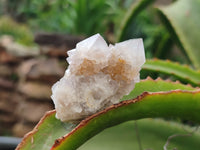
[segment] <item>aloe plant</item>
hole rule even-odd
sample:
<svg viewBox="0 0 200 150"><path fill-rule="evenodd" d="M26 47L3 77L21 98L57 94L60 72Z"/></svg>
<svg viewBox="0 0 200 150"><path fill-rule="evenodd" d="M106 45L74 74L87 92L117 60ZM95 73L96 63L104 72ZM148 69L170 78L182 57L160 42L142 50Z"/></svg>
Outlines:
<svg viewBox="0 0 200 150"><path fill-rule="evenodd" d="M136 122L132 121L126 122L111 128L106 129L94 137L79 148L79 150L116 150L126 149L127 150L138 150L142 149L147 150L147 149L156 150L162 150L165 144L168 149L176 148L182 150L186 150L191 149L196 150L199 146L199 132L194 130L196 128L190 128L187 126L183 126L179 124L172 122L166 121L159 119L143 119ZM179 136L170 140L167 140L170 135L179 135ZM134 133L138 133L137 132L141 135L139 137ZM187 132L195 132L191 134ZM138 140L140 140L140 146ZM165 143L169 143L168 145Z"/></svg>
<svg viewBox="0 0 200 150"><path fill-rule="evenodd" d="M179 118L192 120L198 123L200 121L198 116L199 114L198 109L200 106L200 100L199 102L200 92L196 88L176 82L165 81L160 79L155 80L149 79L144 80L137 84L135 89L128 96L123 98L123 102L112 106L98 113L93 115L82 121L78 125L71 123L63 123L55 118L55 111L52 111L46 114L32 132L27 135L17 149L59 149L76 149L93 136L105 129L109 127L114 126L126 121L131 120L135 120L143 118L156 117L179 117ZM131 100L124 100L128 98L128 99L135 98ZM159 92L161 91L167 91L165 92ZM76 128L72 128L76 126ZM143 92L148 91L150 92Z"/></svg>
<svg viewBox="0 0 200 150"><path fill-rule="evenodd" d="M137 99L128 101L124 101L124 102L109 108L97 114L90 117L83 121L69 134L63 137L56 141L52 148L53 149L77 149L80 145L93 136L104 129L118 124L122 122L127 121L131 119L138 119L142 118L155 116L159 117L164 116L166 117L171 115L194 120L198 122L200 121L197 114L193 116L194 111L198 110L199 105L195 102L193 100L198 101L199 92L195 93L190 93L178 91L174 92L168 93L163 93L145 94L141 96ZM187 103L183 101L191 97L192 94L195 98ZM177 103L181 104L179 102L185 103L185 108L182 104L177 107ZM182 112L184 109L186 113ZM174 99L177 99L175 103ZM167 104L170 107L166 107ZM197 106L195 109L194 105Z"/></svg>
<svg viewBox="0 0 200 150"><path fill-rule="evenodd" d="M200 68L200 61L199 56L200 58L200 53L199 49L200 47L200 43L195 40L200 38L200 32L198 32L200 24L199 18L200 8L200 0L190 0L192 1L184 0L178 0L171 5L163 7L159 7L157 8L159 16L163 20L164 24L168 29L177 42L183 47L191 61L194 65L196 68Z"/></svg>
<svg viewBox="0 0 200 150"><path fill-rule="evenodd" d="M29 133L24 140L18 147L18 149L48 149L52 146L51 150L64 149L76 149L89 139L106 128L114 126L126 121L131 120L135 120L143 118L152 117L179 117L183 119L189 119L195 121L199 123L200 122L198 110L200 106L199 97L200 99L200 91L192 92L185 92L178 90L180 91L166 92L151 93L146 93L133 100L123 101L123 102L108 108L103 111L91 116L84 120L73 130L69 134L63 135L68 132L64 127L69 124L63 124L63 126L60 126L61 122L55 118L55 111L52 111L47 114L45 118L43 118L39 125L34 129L32 133ZM59 134L60 138L56 139Z"/></svg>
<svg viewBox="0 0 200 150"><path fill-rule="evenodd" d="M182 65L178 63L175 63L169 60L165 61L157 59L153 59L155 60L147 60L147 61L143 66L143 70L145 70L157 72L169 75L175 77L179 80L183 81L187 83L189 83L195 86L200 86L200 70L194 71L196 70L192 69L187 65Z"/></svg>
<svg viewBox="0 0 200 150"><path fill-rule="evenodd" d="M17 148L17 150L32 150L37 149L44 150L49 149L53 150L94 149L98 146L102 149L104 149L101 142L108 143L108 149L122 149L123 145L120 141L123 142L127 149L139 148L138 143L142 145L146 149L162 149L162 147L167 148L169 142L171 143L170 147L186 150L191 149L198 150L200 146L199 142L200 138L200 132L195 130L194 134L190 133L192 131L191 127L186 127L180 123L171 123L171 121L155 120L146 120L146 118L179 118L182 120L189 120L197 124L200 124L199 112L200 104L200 72L191 68L190 66L183 65L169 61L159 60L157 59L147 60L147 61L143 67L143 70L166 74L169 77L174 77L179 81L175 82L168 80L164 80L160 78L154 80L149 77L136 84L134 89L130 94L123 97L120 103L111 106L90 116L79 122L62 122L55 117L55 110L46 113L46 114L40 121L33 131L27 134ZM200 47L199 42L193 42L200 37L198 30L199 20L195 14L199 13L199 0L191 0L191 2L184 0L179 0L174 3L165 7L157 7L156 9L161 19L163 19L166 26L169 29L170 33L166 39L170 39L171 36L175 37L178 43L185 51L188 55L191 61L191 66L199 67L199 51ZM124 20L121 30L118 35L118 41L122 38L130 19L136 15L151 2L141 0L131 8ZM140 142L137 141L138 137L133 138L133 145L131 145L131 135L138 131L139 128L140 132ZM136 124L131 120L139 120L144 118L145 120L138 121L138 129L132 129ZM123 135L128 130L128 140L122 141ZM172 141L168 140L175 135L183 135ZM116 138L116 137L121 135L119 142L110 138ZM190 132L186 132L181 126L190 130ZM112 142L116 144L116 147L111 145ZM185 17L189 18L187 22L185 22ZM165 47L163 42L161 47ZM194 31L190 30L194 27Z"/></svg>
<svg viewBox="0 0 200 150"><path fill-rule="evenodd" d="M117 41L122 41L123 38L127 29L129 22L130 24L131 19L137 16L139 12L145 8L154 1L156 0L141 0L137 1L138 2L132 4L130 8L125 15L122 22L121 23L117 33Z"/></svg>

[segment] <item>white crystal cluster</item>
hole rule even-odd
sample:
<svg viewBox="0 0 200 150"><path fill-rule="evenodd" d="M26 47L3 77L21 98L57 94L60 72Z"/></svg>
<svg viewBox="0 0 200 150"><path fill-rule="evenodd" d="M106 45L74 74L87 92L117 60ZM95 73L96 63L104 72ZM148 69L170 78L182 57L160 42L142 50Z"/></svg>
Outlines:
<svg viewBox="0 0 200 150"><path fill-rule="evenodd" d="M96 34L89 38L82 41L77 44L75 49L68 51L68 56L67 60L69 64L68 68L65 73L64 77L59 81L53 85L52 90L52 98L54 102L56 110L56 117L62 121L78 120L83 118L96 112L101 110L106 107L110 105L118 102L124 95L129 94L130 91L133 90L135 83L139 82L139 72L141 68L145 61L145 57L143 43L142 39L133 39L112 45L111 44L108 46L104 39L98 34Z"/></svg>

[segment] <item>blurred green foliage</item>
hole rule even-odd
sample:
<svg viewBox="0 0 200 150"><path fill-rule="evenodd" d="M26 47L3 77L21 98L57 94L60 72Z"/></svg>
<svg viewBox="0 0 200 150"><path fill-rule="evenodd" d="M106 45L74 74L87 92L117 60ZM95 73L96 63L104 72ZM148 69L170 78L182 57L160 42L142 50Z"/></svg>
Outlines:
<svg viewBox="0 0 200 150"><path fill-rule="evenodd" d="M15 40L17 42L24 45L30 46L34 45L33 39L34 40L33 34L26 25L20 24L17 23L10 18L8 17L1 17L0 20L0 36L3 35L8 35L12 36Z"/></svg>
<svg viewBox="0 0 200 150"><path fill-rule="evenodd" d="M170 20L167 20L168 14L163 13L163 17L160 16L154 5L156 0L97 0L93 1L87 0L35 0L2 0L0 3L0 15L8 15L16 21L24 23L34 32L52 32L56 33L89 36L98 33L102 34L109 42L113 43L133 38L143 38L147 58L152 58L169 59L183 63L191 63L198 66L198 51L189 49L195 49L196 47L186 44L187 43L179 40L184 39L184 35L175 39L173 33L168 28L167 24L171 24ZM29 43L25 39L32 39L32 36L24 38L22 43ZM198 14L199 10L195 8L190 12ZM168 22L163 24L164 23L160 21L165 17ZM123 35L119 38L117 34L119 32L123 32ZM199 25L199 24L196 18L193 24ZM174 25L175 21L172 22L172 23L176 30L178 26ZM130 15L130 19L126 20L126 15ZM178 13L172 13L175 18ZM200 0L193 0L198 4ZM190 5L186 8L183 4L183 8L189 9ZM20 37L14 36L18 40L22 38ZM192 45L199 45L194 42ZM125 24L125 28L120 28ZM189 59L195 60L190 62ZM182 18L184 22L184 14ZM196 51L197 55L193 55ZM182 11L177 9L178 12ZM199 34L194 31L193 33ZM27 32L26 30L21 32ZM15 34L16 30L13 34Z"/></svg>
<svg viewBox="0 0 200 150"><path fill-rule="evenodd" d="M42 30L44 31L57 32L75 34L81 34L89 36L97 32L104 34L110 23L112 23L115 17L120 11L120 5L119 7L120 0L114 0L116 1L108 0L97 0L93 1L87 0L50 0L52 1L46 0L40 0L42 1L34 0L30 1L26 0L15 0L17 1L8 0L6 5L7 9L7 13L8 13L16 19L20 21L26 22L33 28L38 31Z"/></svg>
<svg viewBox="0 0 200 150"><path fill-rule="evenodd" d="M122 22L124 17L132 4L134 5L137 1L135 0L97 0L93 1L87 0L45 0L37 1L39 0L30 0L32 1L24 0L8 0L0 3L1 6L4 7L4 10L0 12L2 14L7 14L19 22L25 23L35 32L43 31L50 32L56 32L68 34L73 34L86 36L90 36L96 33L102 34L108 41L112 42L116 42L117 38L116 33L120 30L120 26ZM158 24L155 12L152 8L147 9L143 9L136 17L132 18L125 33L123 40L140 37L144 39L147 59L148 58L156 57L155 52L159 45L158 38L160 41L165 33L166 33L164 28L159 24ZM162 51L160 56L160 52L157 56L162 58Z"/></svg>
<svg viewBox="0 0 200 150"><path fill-rule="evenodd" d="M118 31L124 17L126 13L130 6L136 2L136 0L97 0L93 1L87 0L46 0L40 0L42 1L34 0L29 1L27 0L9 0L0 2L0 6L5 9L1 9L0 14L5 14L10 16L17 21L25 23L35 32L43 31L50 32L56 32L68 34L74 34L79 35L88 36L92 35L96 33L100 33L111 42L116 42L116 34ZM147 50L147 57L150 58L154 56L153 53L157 43L155 41L158 37L162 36L161 33L163 33L163 28L155 22L155 12L150 9L141 11L138 17L132 19L130 24L128 25L128 29L123 39L124 40L131 38L143 37L145 46ZM17 39L21 39L21 35L20 37Z"/></svg>
<svg viewBox="0 0 200 150"><path fill-rule="evenodd" d="M42 31L51 32L56 32L68 34L74 34L79 35L88 36L92 35L96 33L100 33L111 42L116 42L117 38L116 34L119 30L123 19L129 9L130 5L135 4L136 0L97 0L93 1L87 0L46 0L40 0L42 1L34 0L29 1L27 0L8 0L0 2L0 5L5 8L0 13L3 14L7 14L11 16L16 20L20 22L26 23L34 32ZM143 37L144 41L147 58L155 57L154 53L160 43L156 40L161 39L166 32L164 28L156 22L156 17L155 11L151 8L148 9L143 9L137 17L132 18L125 33L126 33L122 40L133 38Z"/></svg>

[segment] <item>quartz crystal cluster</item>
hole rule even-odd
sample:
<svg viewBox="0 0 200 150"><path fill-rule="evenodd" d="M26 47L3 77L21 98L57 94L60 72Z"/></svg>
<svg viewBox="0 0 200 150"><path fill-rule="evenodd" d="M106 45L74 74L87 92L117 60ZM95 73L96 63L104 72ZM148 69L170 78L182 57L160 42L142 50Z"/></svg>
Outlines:
<svg viewBox="0 0 200 150"><path fill-rule="evenodd" d="M82 41L77 44L75 49L68 51L68 56L67 60L69 64L68 68L65 72L65 75L58 82L53 85L52 90L52 98L54 102L56 110L56 117L62 121L67 121L78 120L83 118L94 113L103 109L108 106L119 102L122 97L130 92L134 87L135 83L139 82L139 72L141 68L145 61L145 57L143 43L142 39L133 39L112 45L111 44L108 46L104 39L98 34L96 34Z"/></svg>

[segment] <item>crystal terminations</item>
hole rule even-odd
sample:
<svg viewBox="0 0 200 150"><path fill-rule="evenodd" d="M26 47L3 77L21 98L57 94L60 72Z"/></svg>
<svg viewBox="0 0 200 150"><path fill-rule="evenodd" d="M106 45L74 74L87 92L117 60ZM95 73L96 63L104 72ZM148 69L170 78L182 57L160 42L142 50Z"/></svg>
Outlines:
<svg viewBox="0 0 200 150"><path fill-rule="evenodd" d="M67 121L78 120L86 117L103 109L108 106L119 102L119 101L124 95L129 94L131 90L133 90L135 83L139 82L139 72L141 68L145 61L145 57L143 43L142 39L133 39L112 45L111 44L108 46L104 39L98 34L96 34L82 41L77 44L75 49L68 51L68 56L67 60L69 64L68 68L65 72L65 75L58 82L53 85L52 90L52 98L54 102L56 110L56 117L62 121Z"/></svg>

